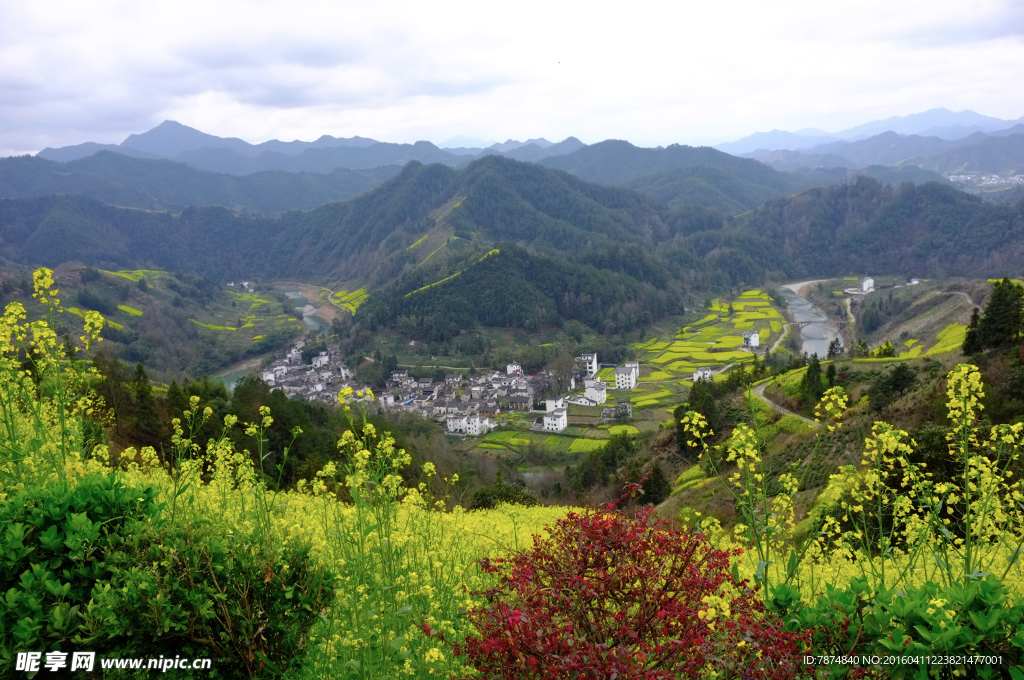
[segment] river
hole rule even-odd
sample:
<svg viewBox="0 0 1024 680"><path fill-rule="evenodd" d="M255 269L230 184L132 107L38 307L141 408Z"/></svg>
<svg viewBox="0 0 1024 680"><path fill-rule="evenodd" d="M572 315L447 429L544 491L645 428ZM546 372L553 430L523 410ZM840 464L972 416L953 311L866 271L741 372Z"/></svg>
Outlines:
<svg viewBox="0 0 1024 680"><path fill-rule="evenodd" d="M330 327L329 323L317 315L316 317L317 307L311 305L307 299L302 296L302 290L292 290L285 293L295 306L296 311L302 315L302 319L305 324L314 334L326 333Z"/></svg>
<svg viewBox="0 0 1024 680"><path fill-rule="evenodd" d="M828 316L805 298L797 294L800 289L806 285L816 283L816 281L806 281L782 286L782 293L787 303L787 312L793 322L811 322L799 329L802 339L802 352L809 354L816 354L821 358L827 357L829 344L837 337L843 342L839 329L827 322Z"/></svg>

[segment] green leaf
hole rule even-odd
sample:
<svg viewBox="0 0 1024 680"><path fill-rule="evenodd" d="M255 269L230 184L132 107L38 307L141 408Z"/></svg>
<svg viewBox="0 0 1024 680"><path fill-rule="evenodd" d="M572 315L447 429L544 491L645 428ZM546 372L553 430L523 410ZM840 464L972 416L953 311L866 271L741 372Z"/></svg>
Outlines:
<svg viewBox="0 0 1024 680"><path fill-rule="evenodd" d="M283 673L278 666L271 661L264 653L259 650L253 650L254 654L263 662L272 673L279 675L283 675Z"/></svg>

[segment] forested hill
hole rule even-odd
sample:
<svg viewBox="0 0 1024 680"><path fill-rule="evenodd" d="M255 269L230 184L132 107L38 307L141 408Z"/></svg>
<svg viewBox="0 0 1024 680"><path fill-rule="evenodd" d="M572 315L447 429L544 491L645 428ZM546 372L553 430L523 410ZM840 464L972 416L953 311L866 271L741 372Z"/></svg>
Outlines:
<svg viewBox="0 0 1024 680"><path fill-rule="evenodd" d="M853 183L812 189L792 197L772 200L738 222L745 233L757 234L778 245L787 261L800 276L835 276L852 273L885 273L935 277L951 275L989 278L1020 274L1024 269L1024 201L1012 206L991 204L942 184L888 186L865 177Z"/></svg>
<svg viewBox="0 0 1024 680"><path fill-rule="evenodd" d="M655 197L659 201L670 204L686 203L704 205L735 213L756 207L769 198L802 190L815 182L779 172L759 162L733 156L710 147L693 147L681 145L671 145L665 148L642 148L620 140L607 140L564 155L543 159L540 164L569 172L585 180L608 185L628 187Z"/></svg>
<svg viewBox="0 0 1024 680"><path fill-rule="evenodd" d="M61 163L38 157L16 157L0 158L0 198L35 198L55 194L80 195L118 206L177 212L191 206L218 205L237 210L269 214L278 214L293 209L309 210L328 202L344 200L370 189L399 172L401 166L388 166L366 170L336 169L326 174L292 173L282 171L264 172L239 177L200 170L184 164L167 160L136 158L108 151L102 151L82 159Z"/></svg>
<svg viewBox="0 0 1024 680"><path fill-rule="evenodd" d="M642 195L627 190L596 185L535 165L488 155L460 171L441 165L408 164L399 175L348 202L327 204L309 212L292 211L274 219L240 214L221 208L191 208L178 215L114 207L85 198L66 196L0 201L0 256L17 263L54 265L73 260L107 268L148 266L195 273L222 280L249 276L302 277L328 282L357 279L374 287L396 278L405 268L463 257L462 252L486 251L499 241L515 242L547 254L569 253L612 268L632 267L645 276L657 276L659 271L645 272L641 261L658 246L686 233L721 227L722 217L709 210L668 211Z"/></svg>
<svg viewBox="0 0 1024 680"><path fill-rule="evenodd" d="M220 208L192 208L179 214L119 208L80 197L60 196L23 200L0 200L0 259L30 265L54 266L73 260L106 269L151 268L194 273L219 281L243 278L292 278L350 289L350 283L368 287L372 296L361 311L371 325L405 324L422 336L442 337L469 322L508 325L546 324L557 318L573 318L606 330L624 329L676 310L685 298L702 299L704 291L804 276L880 273L932 275L1000 276L1024 271L1024 206L992 206L941 184L891 188L869 178L774 200L738 219L698 207L668 208L638 192L588 183L570 174L490 155L460 170L442 165L408 164L397 176L346 203L330 203L308 212L291 211L277 218L251 216ZM495 299L508 314L497 316Z"/></svg>

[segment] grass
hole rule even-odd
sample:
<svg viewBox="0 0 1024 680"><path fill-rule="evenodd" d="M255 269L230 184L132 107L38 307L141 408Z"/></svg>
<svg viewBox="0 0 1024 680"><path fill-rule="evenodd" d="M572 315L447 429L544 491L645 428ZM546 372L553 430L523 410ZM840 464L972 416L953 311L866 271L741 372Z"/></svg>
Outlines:
<svg viewBox="0 0 1024 680"><path fill-rule="evenodd" d="M799 434L817 429L809 423L793 415L785 415L775 424L779 430L791 434Z"/></svg>
<svg viewBox="0 0 1024 680"><path fill-rule="evenodd" d="M641 408L658 405L661 402L657 399L645 399L635 402L634 407Z"/></svg>
<svg viewBox="0 0 1024 680"><path fill-rule="evenodd" d="M353 291L338 290L331 298L337 304L343 307L354 314L360 305L367 299L368 295L365 286Z"/></svg>
<svg viewBox="0 0 1024 680"><path fill-rule="evenodd" d="M653 393L642 392L637 394L629 400L635 404L643 400L658 399L671 396L672 392L665 390L660 390L660 391Z"/></svg>
<svg viewBox="0 0 1024 680"><path fill-rule="evenodd" d="M118 304L118 309L127 314L131 316L141 317L143 314L143 312L130 306L122 304Z"/></svg>
<svg viewBox="0 0 1024 680"><path fill-rule="evenodd" d="M959 349L963 344L966 335L967 327L954 322L948 326L937 334L937 343L924 354L925 357L948 353Z"/></svg>
<svg viewBox="0 0 1024 680"><path fill-rule="evenodd" d="M613 436L621 434L635 435L639 434L639 430L635 427L631 425L616 425L608 427L609 434Z"/></svg>
<svg viewBox="0 0 1024 680"><path fill-rule="evenodd" d="M573 439L568 451L574 453L588 453L605 447L607 443L606 441L586 438Z"/></svg>
<svg viewBox="0 0 1024 680"><path fill-rule="evenodd" d="M190 318L189 321L190 321L198 326L211 330L224 331L235 331L238 329L234 327L220 326L214 325L201 322L195 319Z"/></svg>
<svg viewBox="0 0 1024 680"><path fill-rule="evenodd" d="M156 279L165 275L165 272L158 270L126 270L114 272L115 271L99 270L103 273L127 279L136 283L143 278L150 279Z"/></svg>
<svg viewBox="0 0 1024 680"><path fill-rule="evenodd" d="M669 373L662 371L652 371L652 373L648 376L640 378L641 382L661 381L670 380L674 377Z"/></svg>
<svg viewBox="0 0 1024 680"><path fill-rule="evenodd" d="M743 342L742 336L734 335L724 335L716 343L716 347L729 348L736 348L742 346Z"/></svg>

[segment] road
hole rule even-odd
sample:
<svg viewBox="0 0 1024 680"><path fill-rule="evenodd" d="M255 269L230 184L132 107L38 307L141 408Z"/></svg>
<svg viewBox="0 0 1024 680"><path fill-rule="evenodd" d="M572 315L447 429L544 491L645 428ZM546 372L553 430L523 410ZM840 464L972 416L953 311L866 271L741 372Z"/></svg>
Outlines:
<svg viewBox="0 0 1024 680"><path fill-rule="evenodd" d="M792 415L816 427L820 427L820 423L793 412L772 401L765 396L764 392L768 385L773 383L770 381L761 384L753 388L753 393L763 401L769 405L773 410L784 415Z"/></svg>

